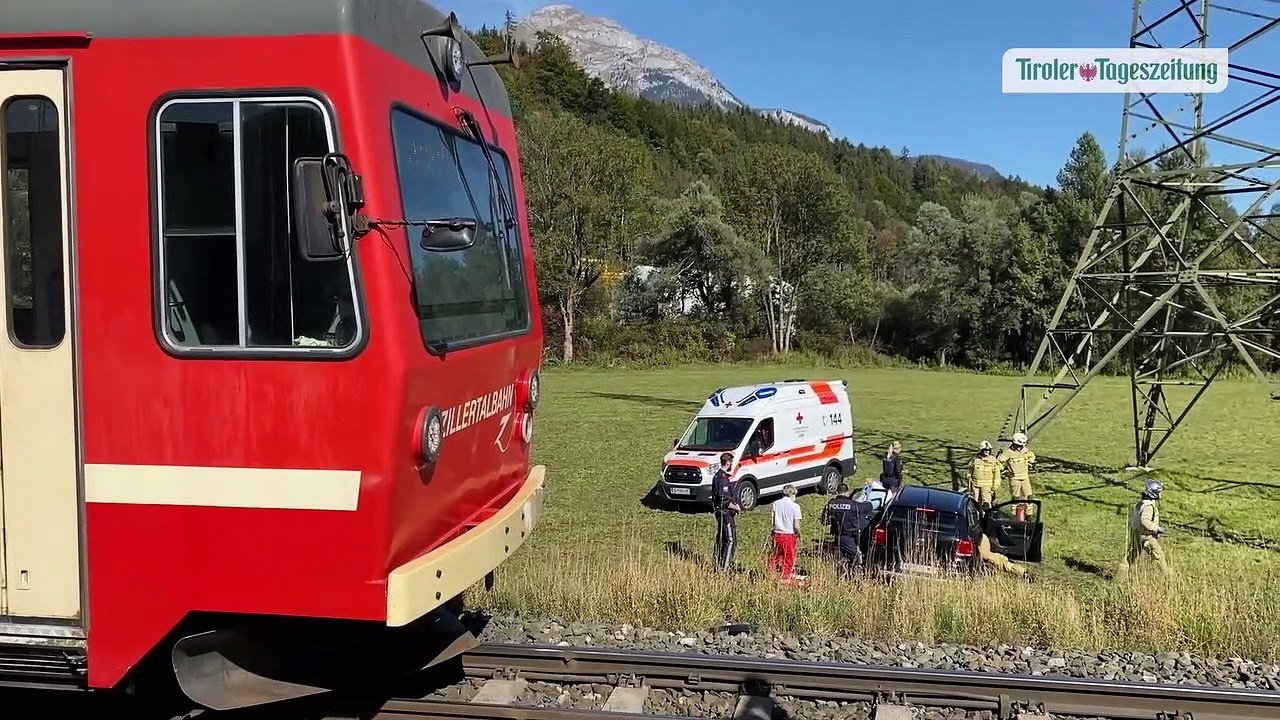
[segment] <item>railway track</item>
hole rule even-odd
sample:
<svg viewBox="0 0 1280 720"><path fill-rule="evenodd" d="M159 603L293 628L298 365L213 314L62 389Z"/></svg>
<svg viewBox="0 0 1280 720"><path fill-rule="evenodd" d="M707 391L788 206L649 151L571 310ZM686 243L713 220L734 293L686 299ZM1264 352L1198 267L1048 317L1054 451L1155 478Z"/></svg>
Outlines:
<svg viewBox="0 0 1280 720"><path fill-rule="evenodd" d="M923 718L943 720L1060 720L1067 718L1118 720L1275 720L1280 717L1280 693L1257 690L1151 684L945 670L915 669L687 653L660 653L576 647L555 647L515 644L485 644L463 655L459 662L398 687L361 697L314 697L295 704L224 713L199 713L199 719L278 720L405 720L431 718L442 720L725 720L917 720ZM39 700L37 712L9 714L17 720L54 717L98 716L87 708L66 714ZM70 700L88 701L92 693L53 692ZM153 716L125 711L117 714L139 720Z"/></svg>
<svg viewBox="0 0 1280 720"><path fill-rule="evenodd" d="M618 720L644 713L649 692L736 693L733 720L766 719L789 716L779 712L780 700L825 703L869 703L877 720L920 717L920 709L945 708L953 712L977 712L1001 720L1071 717L1116 720L1274 720L1280 717L1280 693L1264 691L921 669L914 669L676 653L623 652L605 649L495 644L481 646L461 658L466 677L485 683L468 702L428 698L393 700L380 707L379 720L418 717L519 720ZM522 705L521 696L531 683L612 689L595 710Z"/></svg>

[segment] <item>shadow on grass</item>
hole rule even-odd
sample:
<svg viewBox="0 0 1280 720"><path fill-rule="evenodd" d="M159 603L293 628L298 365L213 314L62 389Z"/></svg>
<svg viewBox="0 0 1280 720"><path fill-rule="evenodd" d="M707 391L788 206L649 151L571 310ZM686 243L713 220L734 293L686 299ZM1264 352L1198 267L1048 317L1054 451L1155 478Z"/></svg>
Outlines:
<svg viewBox="0 0 1280 720"><path fill-rule="evenodd" d="M970 464L977 449L944 438L903 431L888 431L877 427L860 426L856 429L862 456L872 451L876 457L893 439L903 443L904 473L908 482L959 490L967 486ZM1061 496L1104 508L1121 517L1130 510L1130 504L1113 502L1092 495L1092 491L1118 488L1133 492L1134 502L1147 475L1141 473L1125 477L1119 476L1116 468L1046 455L1037 455L1037 470L1044 473L1085 476L1097 483L1087 488L1064 487L1055 483L1045 483L1036 494L1043 498ZM1169 522L1169 526L1222 543L1280 552L1280 539L1237 531L1222 516L1199 512L1184 521ZM584 396L641 404L653 408L697 411L702 402L667 397L625 393L587 392ZM1260 500L1280 502L1280 485L1249 481L1235 481L1212 477L1199 477L1201 481L1215 483L1205 493L1228 492L1234 490L1250 490L1262 494ZM644 501L646 506L655 509L679 509L689 513L683 506L673 507L650 504L655 488ZM874 475L879 466L867 469Z"/></svg>
<svg viewBox="0 0 1280 720"><path fill-rule="evenodd" d="M1111 570L1091 562L1074 557L1069 556L1063 558L1064 564L1070 569L1090 574L1102 579L1110 579L1114 576Z"/></svg>
<svg viewBox="0 0 1280 720"><path fill-rule="evenodd" d="M656 482L641 499L641 503L646 509L676 512L687 515L710 515L712 510L709 506L700 504L677 502L665 498Z"/></svg>

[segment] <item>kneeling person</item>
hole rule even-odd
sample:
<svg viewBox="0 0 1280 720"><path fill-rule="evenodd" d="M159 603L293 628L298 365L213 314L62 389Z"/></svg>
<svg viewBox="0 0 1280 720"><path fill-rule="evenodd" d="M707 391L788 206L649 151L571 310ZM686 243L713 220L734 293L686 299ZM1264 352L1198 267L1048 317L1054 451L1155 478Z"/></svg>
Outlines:
<svg viewBox="0 0 1280 720"><path fill-rule="evenodd" d="M837 572L848 575L853 569L862 566L863 558L860 547L860 536L873 514L873 509L870 503L856 501L850 498L850 490L847 484L842 482L837 489L837 496L831 499L824 510L824 514L829 522L829 528L836 551Z"/></svg>

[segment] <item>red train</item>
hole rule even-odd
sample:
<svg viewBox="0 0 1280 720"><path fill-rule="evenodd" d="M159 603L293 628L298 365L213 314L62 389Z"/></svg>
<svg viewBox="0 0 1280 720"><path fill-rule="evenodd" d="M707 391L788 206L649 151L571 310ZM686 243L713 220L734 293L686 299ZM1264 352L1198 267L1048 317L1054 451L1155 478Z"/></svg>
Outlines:
<svg viewBox="0 0 1280 720"><path fill-rule="evenodd" d="M459 598L526 542L541 513L545 469L529 462L543 336L512 113L500 76L452 18L419 0L4 0L0 33L0 226L7 334L0 342L0 448L3 457L0 616L0 682L114 688L171 663L183 690L195 701L220 709L314 693L368 676L411 671L461 651L475 640L457 620Z"/></svg>

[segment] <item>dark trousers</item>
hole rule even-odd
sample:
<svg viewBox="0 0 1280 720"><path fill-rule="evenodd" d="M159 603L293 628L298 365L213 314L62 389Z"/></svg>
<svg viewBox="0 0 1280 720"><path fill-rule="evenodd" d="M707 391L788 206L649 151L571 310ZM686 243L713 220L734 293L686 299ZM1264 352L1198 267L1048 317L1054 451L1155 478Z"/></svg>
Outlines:
<svg viewBox="0 0 1280 720"><path fill-rule="evenodd" d="M836 539L837 572L847 576L863 565L863 557L856 536L841 536Z"/></svg>
<svg viewBox="0 0 1280 720"><path fill-rule="evenodd" d="M738 532L736 522L736 515L726 510L717 510L715 514L717 523L714 552L715 566L717 570L726 570L733 567L738 543Z"/></svg>

